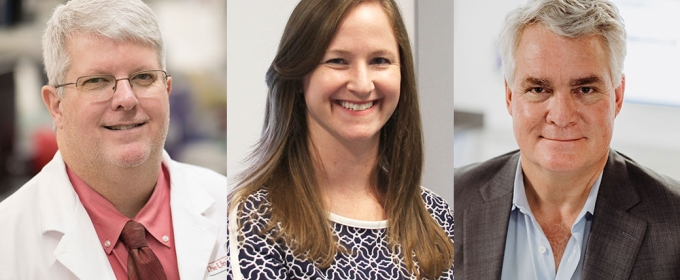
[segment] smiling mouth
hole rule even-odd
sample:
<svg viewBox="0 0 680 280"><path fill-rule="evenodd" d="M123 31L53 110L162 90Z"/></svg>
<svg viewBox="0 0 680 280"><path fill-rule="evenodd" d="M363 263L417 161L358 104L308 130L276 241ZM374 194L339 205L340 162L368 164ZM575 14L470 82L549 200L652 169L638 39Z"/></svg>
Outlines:
<svg viewBox="0 0 680 280"><path fill-rule="evenodd" d="M544 139L553 141L564 142L571 142L579 140L583 139L582 138L566 139L561 139L553 138L541 137Z"/></svg>
<svg viewBox="0 0 680 280"><path fill-rule="evenodd" d="M354 111L362 111L367 110L373 107L375 103L374 101L369 102L360 104L348 102L346 101L337 101L338 105L346 109Z"/></svg>
<svg viewBox="0 0 680 280"><path fill-rule="evenodd" d="M145 124L146 123L141 123L137 124L124 125L112 126L103 126L106 128L110 130L126 130L141 126Z"/></svg>

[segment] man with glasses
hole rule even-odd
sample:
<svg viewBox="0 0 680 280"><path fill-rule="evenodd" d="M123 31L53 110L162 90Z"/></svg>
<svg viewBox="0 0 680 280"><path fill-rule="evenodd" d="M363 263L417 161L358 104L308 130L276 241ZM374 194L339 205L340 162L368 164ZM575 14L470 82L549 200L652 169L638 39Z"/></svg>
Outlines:
<svg viewBox="0 0 680 280"><path fill-rule="evenodd" d="M163 149L169 122L169 97L172 87L172 78L165 70L164 46L156 19L150 8L140 0L113 1L105 0L74 0L56 7L43 36L44 62L49 84L42 88L42 98L53 119L59 151L40 173L0 204L0 224L4 229L0 243L0 279L192 279L223 278L226 234L226 177L206 169L173 161Z"/></svg>

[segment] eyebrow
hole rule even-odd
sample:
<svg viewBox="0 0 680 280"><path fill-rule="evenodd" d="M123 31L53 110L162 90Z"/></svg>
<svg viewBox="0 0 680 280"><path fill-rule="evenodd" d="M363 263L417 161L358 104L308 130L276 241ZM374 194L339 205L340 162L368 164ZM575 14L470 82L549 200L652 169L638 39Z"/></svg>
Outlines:
<svg viewBox="0 0 680 280"><path fill-rule="evenodd" d="M539 78L529 77L522 82L523 87L524 86L526 86L530 85L544 87L549 87L551 83L548 80Z"/></svg>
<svg viewBox="0 0 680 280"><path fill-rule="evenodd" d="M590 76L582 78L570 80L570 86L580 86L585 85L598 83L602 81L602 79L598 76L593 76Z"/></svg>
<svg viewBox="0 0 680 280"><path fill-rule="evenodd" d="M345 50L337 49L328 49L325 53L324 55L326 55L330 54L335 55L346 56L350 54L350 52Z"/></svg>
<svg viewBox="0 0 680 280"><path fill-rule="evenodd" d="M570 80L569 85L572 86L579 86L599 83L603 80L598 76L593 75L587 77L575 79ZM546 79L531 77L527 77L522 83L523 86L528 86L530 85L544 87L550 87L551 83Z"/></svg>
<svg viewBox="0 0 680 280"><path fill-rule="evenodd" d="M331 54L332 55L347 56L352 55L352 52L350 51L345 50L341 49L328 49L325 53L325 55ZM371 56L396 56L398 57L399 55L392 52L386 49L380 49L370 53Z"/></svg>

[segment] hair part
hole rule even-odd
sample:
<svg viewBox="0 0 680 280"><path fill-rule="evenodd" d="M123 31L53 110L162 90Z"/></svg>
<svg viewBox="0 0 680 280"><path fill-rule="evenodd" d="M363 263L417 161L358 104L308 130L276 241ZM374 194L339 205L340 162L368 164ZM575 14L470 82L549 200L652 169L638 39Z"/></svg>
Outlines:
<svg viewBox="0 0 680 280"><path fill-rule="evenodd" d="M48 22L42 38L44 64L49 85L55 86L60 83L64 83L65 76L70 66L70 57L66 46L69 39L76 34L99 37L116 41L131 41L151 46L155 48L161 69L166 70L165 51L162 36L156 17L150 7L140 0L119 1L101 0L72 0L64 4L57 6ZM58 92L59 96L63 98L63 89L59 87Z"/></svg>
<svg viewBox="0 0 680 280"><path fill-rule="evenodd" d="M303 78L317 67L344 17L363 0L302 0L295 8L284 30L277 53L266 75L268 93L263 132L247 162L248 167L238 176L238 183L229 195L230 211L239 211L236 206L250 195L262 188L267 188L269 201L271 205L271 219L266 231L273 230L276 241L284 240L296 254L313 261L321 268L329 267L339 249L334 239L312 166L313 158L310 148L307 121L307 112L303 91ZM394 250L401 249L407 270L421 278L434 278L450 268L453 262L453 244L445 232L430 215L425 207L421 194L420 182L423 162L423 142L414 64L410 41L398 7L393 0L377 0L388 16L399 47L401 79L401 90L398 104L393 115L381 129L379 148L374 172L376 180L376 196L383 199L385 212L388 218L387 240Z"/></svg>
<svg viewBox="0 0 680 280"><path fill-rule="evenodd" d="M621 83L623 72L624 61L626 54L626 32L623 20L614 4L607 0L530 0L525 6L515 9L506 17L504 26L499 37L499 49L502 60L504 76L507 83L512 87L514 80L514 74L516 65L515 54L521 37L526 27L535 24L542 24L558 35L570 38L577 38L592 35L599 35L605 44L605 51L608 57L609 70L614 87L618 87Z"/></svg>

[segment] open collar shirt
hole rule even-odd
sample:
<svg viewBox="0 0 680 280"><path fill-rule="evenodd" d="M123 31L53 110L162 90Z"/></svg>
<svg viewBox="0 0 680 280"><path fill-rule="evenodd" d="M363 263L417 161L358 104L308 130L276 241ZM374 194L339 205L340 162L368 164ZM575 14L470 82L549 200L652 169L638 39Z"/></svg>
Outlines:
<svg viewBox="0 0 680 280"><path fill-rule="evenodd" d="M590 230L597 197L602 177L602 172L594 183L583 207L576 219L571 229L571 234L559 266L559 270L555 270L553 251L547 238L531 211L526 195L520 157L515 174L512 208L508 225L501 280L520 279L555 280L580 280Z"/></svg>
<svg viewBox="0 0 680 280"><path fill-rule="evenodd" d="M117 279L128 279L127 272L128 250L119 238L123 228L130 219L143 224L147 231L146 239L149 246L160 261L166 273L168 280L179 279L179 274L177 262L170 204L170 178L166 167L162 165L156 185L148 201L133 219L126 217L119 212L113 204L83 181L67 166L67 174L80 200L87 212L93 224L103 250L106 254Z"/></svg>

